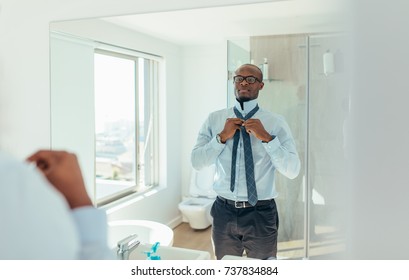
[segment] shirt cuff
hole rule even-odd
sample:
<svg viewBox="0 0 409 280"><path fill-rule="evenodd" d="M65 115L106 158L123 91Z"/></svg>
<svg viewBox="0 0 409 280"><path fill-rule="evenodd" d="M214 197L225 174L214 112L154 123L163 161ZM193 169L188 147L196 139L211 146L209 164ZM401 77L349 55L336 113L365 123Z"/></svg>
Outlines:
<svg viewBox="0 0 409 280"><path fill-rule="evenodd" d="M86 206L77 208L72 210L72 215L77 226L80 236L81 244L94 243L107 244L107 219L105 211L96 208L92 206Z"/></svg>
<svg viewBox="0 0 409 280"><path fill-rule="evenodd" d="M265 148L267 152L271 155L272 154L279 148L281 144L278 138L279 137L274 137L272 141L265 143L267 142L262 142L262 144Z"/></svg>
<svg viewBox="0 0 409 280"><path fill-rule="evenodd" d="M212 138L210 142L211 145L214 149L219 150L221 151L226 145L226 143L219 143L216 138L216 136Z"/></svg>

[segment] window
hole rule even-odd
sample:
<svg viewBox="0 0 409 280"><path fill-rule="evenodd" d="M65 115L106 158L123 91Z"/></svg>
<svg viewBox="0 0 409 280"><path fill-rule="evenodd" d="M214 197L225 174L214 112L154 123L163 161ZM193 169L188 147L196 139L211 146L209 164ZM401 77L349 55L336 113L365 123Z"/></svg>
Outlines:
<svg viewBox="0 0 409 280"><path fill-rule="evenodd" d="M159 59L155 59L150 56L139 53L129 55L129 51L125 54L97 49L94 56L95 118L96 193L96 201L98 206L102 205L129 194L145 190L158 184L158 164L157 117L153 117L157 114L158 78Z"/></svg>

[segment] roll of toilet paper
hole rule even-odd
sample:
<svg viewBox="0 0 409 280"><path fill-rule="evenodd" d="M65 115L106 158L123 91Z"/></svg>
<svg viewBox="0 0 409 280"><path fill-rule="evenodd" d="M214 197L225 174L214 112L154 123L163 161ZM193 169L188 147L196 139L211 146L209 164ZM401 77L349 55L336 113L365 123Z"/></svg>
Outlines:
<svg viewBox="0 0 409 280"><path fill-rule="evenodd" d="M323 64L324 74L327 75L331 74L335 72L334 59L334 54L328 51L323 55Z"/></svg>

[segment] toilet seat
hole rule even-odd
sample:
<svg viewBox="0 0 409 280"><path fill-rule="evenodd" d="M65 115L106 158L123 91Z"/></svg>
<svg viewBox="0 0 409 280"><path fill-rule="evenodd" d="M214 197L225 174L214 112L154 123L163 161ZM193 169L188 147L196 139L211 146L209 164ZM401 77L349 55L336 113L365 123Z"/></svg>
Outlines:
<svg viewBox="0 0 409 280"><path fill-rule="evenodd" d="M183 222L188 222L191 228L196 229L204 229L209 227L212 223L213 219L210 213L211 208L215 199L209 198L190 198L179 203L179 210L183 213Z"/></svg>
<svg viewBox="0 0 409 280"><path fill-rule="evenodd" d="M214 201L214 199L210 198L203 198L199 197L195 198L196 197L192 197L190 198L185 200L180 203L180 206L183 207L188 206L186 207L195 208L202 208L208 205L208 204L212 204Z"/></svg>

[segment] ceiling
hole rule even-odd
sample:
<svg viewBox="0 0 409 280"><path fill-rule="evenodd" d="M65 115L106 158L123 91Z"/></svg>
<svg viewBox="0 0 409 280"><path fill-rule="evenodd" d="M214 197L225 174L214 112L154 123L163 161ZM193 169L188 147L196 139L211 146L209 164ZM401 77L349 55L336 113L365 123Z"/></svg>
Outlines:
<svg viewBox="0 0 409 280"><path fill-rule="evenodd" d="M267 35L306 33L321 33L337 31L341 28L341 21L343 8L339 0L284 0L265 3L198 9L123 16L103 18L107 21L155 37L180 45L198 45L218 43L228 39Z"/></svg>

